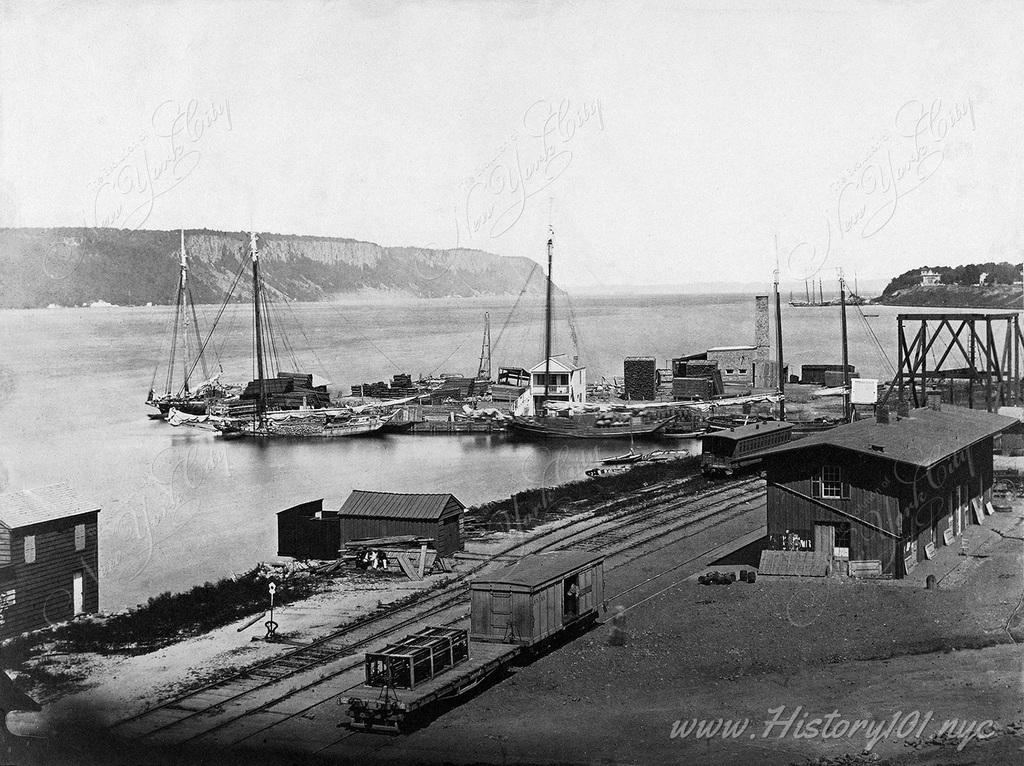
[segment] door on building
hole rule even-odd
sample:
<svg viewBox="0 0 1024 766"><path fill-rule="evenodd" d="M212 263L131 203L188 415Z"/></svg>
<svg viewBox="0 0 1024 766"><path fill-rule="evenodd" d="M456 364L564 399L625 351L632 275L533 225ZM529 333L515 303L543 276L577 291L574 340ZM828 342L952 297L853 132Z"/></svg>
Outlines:
<svg viewBox="0 0 1024 766"><path fill-rule="evenodd" d="M84 583L82 571L77 571L73 573L73 587L72 591L73 597L73 614L78 615L84 613Z"/></svg>
<svg viewBox="0 0 1024 766"><path fill-rule="evenodd" d="M814 551L830 555L834 555L834 551L836 536L836 530L834 525L830 523L816 523L814 525Z"/></svg>

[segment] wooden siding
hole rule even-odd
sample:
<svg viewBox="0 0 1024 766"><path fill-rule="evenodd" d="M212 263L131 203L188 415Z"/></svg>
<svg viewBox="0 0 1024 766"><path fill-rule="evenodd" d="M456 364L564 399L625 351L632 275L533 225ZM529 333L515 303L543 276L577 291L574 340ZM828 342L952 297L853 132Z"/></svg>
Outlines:
<svg viewBox="0 0 1024 766"><path fill-rule="evenodd" d="M769 537L797 531L801 538L814 541L814 523L850 522L851 535L849 557L851 561L881 560L883 574L900 577L907 573L903 558L906 543L917 541L916 561L924 560L926 543L944 544L942 532L948 525L951 512L956 517L955 498L956 486L965 487L962 516L965 523L974 523L969 507L972 498L984 502L990 499L993 479L992 456L993 439L988 437L972 447L961 450L927 470L825 446L816 453L800 453L799 460L776 458L768 465L767 520ZM850 485L849 499L814 498L813 478L819 475L822 465L837 465L843 469L843 480ZM899 540L884 534L878 528L897 533Z"/></svg>
<svg viewBox="0 0 1024 766"><path fill-rule="evenodd" d="M15 604L6 609L0 636L9 636L73 618L73 577L75 572L81 572L83 581L83 613L95 613L99 607L97 514L96 512L12 530L12 564L0 570L0 589L15 589ZM36 559L28 565L24 560L24 538L29 535L35 536ZM75 550L75 525L85 523L85 550Z"/></svg>
<svg viewBox="0 0 1024 766"><path fill-rule="evenodd" d="M339 557L340 541L339 519L336 512L322 512L322 499L298 505L278 514L278 555L298 558L333 559ZM317 518L316 513L323 513L323 517Z"/></svg>
<svg viewBox="0 0 1024 766"><path fill-rule="evenodd" d="M896 575L900 542L878 530L883 529L899 535L902 530L898 486L893 477L892 463L857 454L822 448L817 454L801 454L800 462L775 460L768 468L767 521L769 535L783 535L788 531L797 533L804 539L814 541L814 523L850 523L850 560L881 560L884 573ZM849 484L849 498L818 498L814 503L785 490L789 489L807 497L814 497L813 480L825 465L839 465L843 471L843 482ZM821 506L829 506L833 511Z"/></svg>
<svg viewBox="0 0 1024 766"><path fill-rule="evenodd" d="M351 540L406 535L412 535L434 539L437 552L441 556L447 557L464 548L460 532L461 506L453 500L445 507L440 520L395 519L355 516L340 516L340 546Z"/></svg>
<svg viewBox="0 0 1024 766"><path fill-rule="evenodd" d="M577 616L601 608L604 595L603 565L599 563L577 572L570 572L531 593L531 587L517 584L491 583L471 584L471 638L486 641L505 641L511 636L515 642L531 645L551 636L561 630L567 620L564 609L565 580L577 575L579 590Z"/></svg>
<svg viewBox="0 0 1024 766"><path fill-rule="evenodd" d="M939 548L944 545L943 530L947 528L952 517L955 538L961 534L966 525L976 523L970 506L973 500L983 504L991 499L993 479L993 439L989 437L970 448L961 450L926 471L922 469L912 473L904 483L913 489L902 495L904 541L917 540L916 560L921 561L926 559L925 546L929 541ZM961 504L957 507L957 487L961 488ZM953 545L959 545L954 539Z"/></svg>

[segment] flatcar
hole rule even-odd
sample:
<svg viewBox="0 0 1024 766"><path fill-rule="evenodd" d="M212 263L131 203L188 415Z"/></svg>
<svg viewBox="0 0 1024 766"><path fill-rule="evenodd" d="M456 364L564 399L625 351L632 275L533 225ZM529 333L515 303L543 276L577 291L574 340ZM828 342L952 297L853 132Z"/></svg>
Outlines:
<svg viewBox="0 0 1024 766"><path fill-rule="evenodd" d="M603 602L603 555L589 552L562 551L524 556L518 563L483 574L470 584L471 613L469 630L452 628L428 628L377 651L365 654L365 683L349 691L345 701L352 728L397 732L410 717L423 715L435 702L458 697L525 656L538 654L560 640L570 638L596 621Z"/></svg>
<svg viewBox="0 0 1024 766"><path fill-rule="evenodd" d="M792 423L778 421L765 421L705 434L702 439L701 470L707 476L723 475L730 476L760 464L763 452L791 440L793 429Z"/></svg>

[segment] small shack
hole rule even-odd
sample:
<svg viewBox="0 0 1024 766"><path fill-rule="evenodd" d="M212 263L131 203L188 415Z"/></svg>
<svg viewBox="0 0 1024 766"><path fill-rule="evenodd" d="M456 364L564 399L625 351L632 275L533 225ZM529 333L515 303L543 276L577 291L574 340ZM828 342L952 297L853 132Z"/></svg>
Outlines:
<svg viewBox="0 0 1024 766"><path fill-rule="evenodd" d="M341 546L350 541L406 535L433 539L438 556L447 557L464 548L461 531L461 519L466 507L451 494L407 494L354 490L338 511Z"/></svg>
<svg viewBox="0 0 1024 766"><path fill-rule="evenodd" d="M323 511L323 498L294 506L278 513L278 556L289 556L299 559L311 559L332 560L338 558L340 545L340 528L338 511Z"/></svg>
<svg viewBox="0 0 1024 766"><path fill-rule="evenodd" d="M97 521L100 510L97 505L83 500L66 483L0 494L0 639L71 619L80 614L97 612L99 606Z"/></svg>
<svg viewBox="0 0 1024 766"><path fill-rule="evenodd" d="M514 565L482 575L471 583L471 625L470 638L474 640L532 645L574 624L595 618L603 599L603 555L589 552L560 551L526 556Z"/></svg>

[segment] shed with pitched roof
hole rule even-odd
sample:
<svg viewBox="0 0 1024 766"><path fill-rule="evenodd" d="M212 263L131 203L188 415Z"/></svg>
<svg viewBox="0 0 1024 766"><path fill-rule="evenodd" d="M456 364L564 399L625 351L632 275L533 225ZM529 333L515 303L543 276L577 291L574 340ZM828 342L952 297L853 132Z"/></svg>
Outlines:
<svg viewBox="0 0 1024 766"><path fill-rule="evenodd" d="M438 555L446 557L463 548L461 521L465 507L453 494L410 494L353 490L338 512L340 523L340 545L355 540L411 535L422 538L432 538Z"/></svg>
<svg viewBox="0 0 1024 766"><path fill-rule="evenodd" d="M0 637L7 637L71 619L77 615L98 611L98 505L84 500L66 484L61 484L0 494Z"/></svg>

